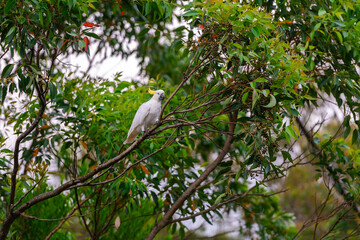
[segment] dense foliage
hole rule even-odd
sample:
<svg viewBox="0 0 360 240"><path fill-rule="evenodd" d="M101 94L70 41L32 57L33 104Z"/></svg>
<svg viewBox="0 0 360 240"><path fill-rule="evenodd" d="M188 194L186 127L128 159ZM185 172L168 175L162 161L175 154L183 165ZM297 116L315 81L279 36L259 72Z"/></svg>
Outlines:
<svg viewBox="0 0 360 240"><path fill-rule="evenodd" d="M354 238L358 237L360 167L358 151L360 82L358 68L360 57L360 5L351 0L337 1L168 1L150 0L146 1L46 0L1 0L0 4L1 56L0 112L1 120L0 141L0 201L1 239L67 238L74 239L82 234L92 239L141 239L185 237L188 232L186 220L203 219L211 225L218 216L225 219L228 214L237 215L241 219L237 230L238 236L256 239L295 239L302 235L317 238ZM279 188L285 178L289 187L291 172L304 166L309 166L313 180L321 180L318 198L312 211L300 226L294 224L295 216L279 206L285 188ZM149 88L165 90L166 98L163 104L161 121L140 136L132 145L122 145L137 108L151 97L147 92ZM127 57L135 54L139 60L142 74L148 81L123 81L120 72L110 79L96 78L87 73L109 56ZM313 109L320 111L340 111L343 115L332 131L321 130L312 114ZM88 71L80 72L72 68L72 57L87 55ZM50 177L58 177L59 182L51 186ZM136 49L129 48L129 43L136 43ZM288 202L297 197L286 195ZM56 167L56 172L50 171L50 166Z"/></svg>

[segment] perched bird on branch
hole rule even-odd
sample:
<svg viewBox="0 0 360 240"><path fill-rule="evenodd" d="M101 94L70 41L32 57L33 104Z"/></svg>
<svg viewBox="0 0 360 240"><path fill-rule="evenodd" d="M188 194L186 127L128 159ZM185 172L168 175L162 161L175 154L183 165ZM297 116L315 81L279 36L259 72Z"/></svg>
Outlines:
<svg viewBox="0 0 360 240"><path fill-rule="evenodd" d="M165 98L164 91L162 90L153 91L150 89L147 91L154 96L148 101L142 104L137 111L134 118L126 140L125 140L123 144L132 143L140 132L146 132L148 128L157 123L158 123L160 115L161 109L161 101Z"/></svg>

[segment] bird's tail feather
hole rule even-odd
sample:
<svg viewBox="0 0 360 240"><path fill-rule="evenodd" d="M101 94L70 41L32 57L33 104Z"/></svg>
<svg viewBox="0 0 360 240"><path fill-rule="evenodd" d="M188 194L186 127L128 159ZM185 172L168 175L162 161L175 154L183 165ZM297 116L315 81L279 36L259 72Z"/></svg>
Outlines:
<svg viewBox="0 0 360 240"><path fill-rule="evenodd" d="M133 140L135 140L137 136L140 132L136 131L136 129L135 129L129 133L127 138L124 142L123 144L131 143L135 141Z"/></svg>

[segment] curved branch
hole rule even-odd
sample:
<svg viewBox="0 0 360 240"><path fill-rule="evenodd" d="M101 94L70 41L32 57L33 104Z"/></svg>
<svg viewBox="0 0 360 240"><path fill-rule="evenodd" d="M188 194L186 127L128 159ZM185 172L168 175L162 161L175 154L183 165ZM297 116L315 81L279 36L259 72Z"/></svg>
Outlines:
<svg viewBox="0 0 360 240"><path fill-rule="evenodd" d="M39 123L42 118L43 113L45 112L46 104L45 98L43 96L38 85L37 81L35 79L34 83L41 103L41 105L40 109L34 121L26 131L25 131L16 139L14 153L14 161L13 170L11 176L11 187L9 205L10 209L9 207L10 216L13 209L16 187L16 176L19 169L19 160L20 144L22 140L34 130Z"/></svg>
<svg viewBox="0 0 360 240"><path fill-rule="evenodd" d="M199 185L203 182L225 157L227 155L231 145L231 141L233 138L233 132L234 134L236 124L229 124L229 133L223 148L216 160L209 164L205 170L187 189L177 200L173 205L166 213L162 219L153 227L151 231L146 238L146 240L153 239L159 231L170 223L172 217L175 213L182 205L188 197L194 193ZM233 113L229 113L230 122L235 122L238 114L238 110Z"/></svg>
<svg viewBox="0 0 360 240"><path fill-rule="evenodd" d="M6 237L11 225L15 220L18 217L26 210L32 206L40 202L58 195L72 187L87 180L91 178L96 174L112 166L124 158L130 153L148 137L160 124L160 123L151 128L150 130L135 141L132 145L119 155L100 165L96 168L90 172L84 175L66 182L55 189L51 191L40 194L31 199L27 202L18 207L17 209L12 211L5 219L2 224L2 227L0 231L0 239L6 239Z"/></svg>

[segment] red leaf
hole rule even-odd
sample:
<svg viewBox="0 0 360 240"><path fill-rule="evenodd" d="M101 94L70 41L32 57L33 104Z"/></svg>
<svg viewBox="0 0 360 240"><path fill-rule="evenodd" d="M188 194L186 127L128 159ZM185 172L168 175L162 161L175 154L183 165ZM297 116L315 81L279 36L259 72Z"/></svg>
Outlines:
<svg viewBox="0 0 360 240"><path fill-rule="evenodd" d="M88 147L86 143L82 141L80 141L81 145L87 150L88 150Z"/></svg>
<svg viewBox="0 0 360 240"><path fill-rule="evenodd" d="M200 24L197 26L201 29L204 29L204 26L201 24Z"/></svg>
<svg viewBox="0 0 360 240"><path fill-rule="evenodd" d="M149 171L148 170L145 166L140 164L140 166L146 175L149 175Z"/></svg>
<svg viewBox="0 0 360 240"><path fill-rule="evenodd" d="M39 150L39 148L36 148L37 149L34 149L32 154L35 158L38 154Z"/></svg>
<svg viewBox="0 0 360 240"><path fill-rule="evenodd" d="M120 13L122 17L123 16L124 16L126 12L123 11Z"/></svg>
<svg viewBox="0 0 360 240"><path fill-rule="evenodd" d="M128 194L131 196L132 196L132 191L131 188Z"/></svg>
<svg viewBox="0 0 360 240"><path fill-rule="evenodd" d="M195 203L193 199L192 201L192 210L195 211L196 209Z"/></svg>
<svg viewBox="0 0 360 240"><path fill-rule="evenodd" d="M86 27L95 27L93 26L98 27L100 26L100 25L89 22L85 22L83 25Z"/></svg>
<svg viewBox="0 0 360 240"><path fill-rule="evenodd" d="M46 129L50 127L49 125L44 125L39 128L41 130Z"/></svg>
<svg viewBox="0 0 360 240"><path fill-rule="evenodd" d="M83 38L83 39L86 45L84 48L84 49L86 52L89 44L89 39L86 37Z"/></svg>
<svg viewBox="0 0 360 240"><path fill-rule="evenodd" d="M279 24L292 25L294 23L290 21L286 21L288 22L279 22Z"/></svg>
<svg viewBox="0 0 360 240"><path fill-rule="evenodd" d="M88 37L84 37L83 39L86 45L90 44L89 43L89 41Z"/></svg>

